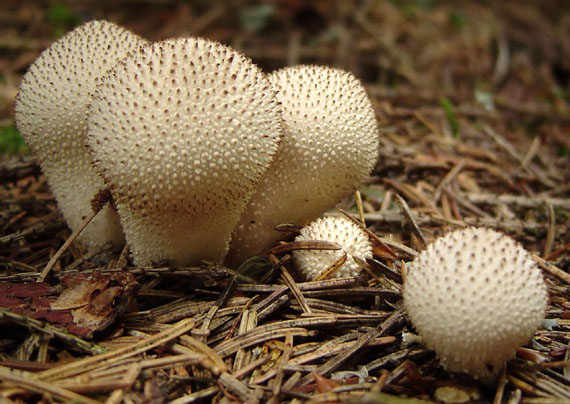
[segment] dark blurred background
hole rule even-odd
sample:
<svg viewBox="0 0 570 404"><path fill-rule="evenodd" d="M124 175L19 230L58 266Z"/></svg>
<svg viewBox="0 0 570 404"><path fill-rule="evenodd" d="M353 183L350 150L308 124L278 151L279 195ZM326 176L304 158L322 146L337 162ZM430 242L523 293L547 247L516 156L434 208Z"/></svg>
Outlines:
<svg viewBox="0 0 570 404"><path fill-rule="evenodd" d="M105 19L122 25L152 41L170 37L198 35L217 40L240 50L268 71L287 65L306 63L334 65L351 71L364 81L376 104L380 118L388 118L389 108L401 105L415 107L446 98L454 104L472 102L488 110L497 102L526 105L529 101L543 103L563 111L569 99L570 57L570 1L519 1L355 0L275 0L271 1L171 0L55 1L1 0L0 12L0 151L22 148L12 121L13 101L22 75L40 52L60 36L83 22L93 19Z"/></svg>

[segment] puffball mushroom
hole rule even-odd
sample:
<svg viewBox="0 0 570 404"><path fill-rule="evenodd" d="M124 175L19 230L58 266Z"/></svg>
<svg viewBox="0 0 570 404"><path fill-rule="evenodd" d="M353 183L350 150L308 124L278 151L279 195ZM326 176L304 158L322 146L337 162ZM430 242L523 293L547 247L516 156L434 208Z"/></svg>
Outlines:
<svg viewBox="0 0 570 404"><path fill-rule="evenodd" d="M504 234L491 229L470 227L448 233L431 244L415 259L409 268L403 292L404 306L413 325L427 346L435 351L442 364L450 370L469 373L478 378L489 381L497 374L507 360L514 356L516 350L530 339L541 323L545 313L547 301L547 291L540 269L522 246Z"/></svg>
<svg viewBox="0 0 570 404"><path fill-rule="evenodd" d="M352 192L370 173L376 162L379 145L379 133L372 105L362 85L351 73L330 67L301 65L278 70L269 76L281 104L284 128L284 138L276 158L258 186L233 235L228 263L235 266L251 256L271 247L282 235L273 228L280 223L302 224L315 219Z"/></svg>
<svg viewBox="0 0 570 404"><path fill-rule="evenodd" d="M232 232L256 185L274 157L281 139L281 123L275 92L264 74L245 56L222 44L200 38L181 38L158 42L143 48L126 59L114 69L97 88L90 112L88 141L97 167L110 186L136 266L147 266L164 261L177 266L196 265L202 260L220 262L226 254Z"/></svg>
<svg viewBox="0 0 570 404"><path fill-rule="evenodd" d="M342 246L341 250L294 250L292 256L295 268L308 280L313 280L328 269L336 265L346 256L346 261L332 274L332 278L355 277L360 273L361 267L354 260L354 256L364 259L372 257L372 245L366 233L354 223L345 217L326 216L317 220L302 228L294 241L313 240L321 240L334 242Z"/></svg>
<svg viewBox="0 0 570 404"><path fill-rule="evenodd" d="M36 59L22 79L15 105L15 123L31 149L47 179L61 211L70 228L74 231L90 211L92 198L104 187L104 182L91 164L91 157L86 148L85 141L87 128L86 117L91 94L99 80L111 67L130 52L147 42L134 34L112 23L104 21L93 21L80 26L64 36L49 47ZM107 205L80 234L79 242L93 252L110 241L116 250L125 242L116 211Z"/></svg>

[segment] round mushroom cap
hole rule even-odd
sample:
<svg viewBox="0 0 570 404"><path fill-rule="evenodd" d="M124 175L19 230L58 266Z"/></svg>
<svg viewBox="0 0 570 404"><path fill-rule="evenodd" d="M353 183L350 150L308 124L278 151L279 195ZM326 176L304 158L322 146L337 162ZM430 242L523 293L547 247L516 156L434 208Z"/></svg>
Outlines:
<svg viewBox="0 0 570 404"><path fill-rule="evenodd" d="M433 349L444 366L453 371L466 372L484 380L492 379L515 353L518 348L529 340L540 325L545 314L547 299L547 290L540 269L523 247L508 236L491 229L470 227L448 233L431 244L414 260L409 269L403 291L404 305L410 320L428 348Z"/></svg>
<svg viewBox="0 0 570 404"><path fill-rule="evenodd" d="M135 263L144 266L166 261L171 264L181 266L198 264L201 260L220 261L226 255L231 234L256 185L274 157L281 139L281 121L275 93L262 71L241 53L219 43L200 38L181 38L158 42L143 48L119 64L98 87L90 111L88 140L97 166L110 186Z"/></svg>
<svg viewBox="0 0 570 404"><path fill-rule="evenodd" d="M65 219L72 230L76 229L91 209L91 200L104 186L103 181L91 164L91 157L85 146L85 139L87 127L86 118L91 95L101 77L122 58L146 42L136 35L112 23L104 21L92 21L76 28L51 45L36 59L22 79L15 105L15 122L46 176ZM118 249L124 241L117 213L107 205L80 234L79 241L94 251L110 241Z"/></svg>
<svg viewBox="0 0 570 404"><path fill-rule="evenodd" d="M228 262L235 266L251 256L271 247L283 234L274 230L275 226L281 223L303 224L314 220L351 193L370 173L376 163L379 145L379 133L373 107L361 83L351 73L331 67L301 65L278 70L269 76L281 104L284 129L284 138L276 158L258 186L234 233Z"/></svg>
<svg viewBox="0 0 570 404"><path fill-rule="evenodd" d="M342 246L342 250L295 250L292 255L295 268L308 280L313 280L328 269L339 264L346 255L346 261L332 274L331 278L352 277L358 276L362 268L352 257L356 256L362 259L372 258L372 245L366 233L357 225L345 217L338 217L328 216L320 218L301 229L294 241L313 240L321 240L334 242Z"/></svg>

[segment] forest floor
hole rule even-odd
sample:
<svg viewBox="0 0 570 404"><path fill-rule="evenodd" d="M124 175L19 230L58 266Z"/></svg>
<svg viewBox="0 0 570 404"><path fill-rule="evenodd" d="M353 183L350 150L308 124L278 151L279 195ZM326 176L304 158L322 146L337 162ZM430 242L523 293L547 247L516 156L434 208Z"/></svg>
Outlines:
<svg viewBox="0 0 570 404"><path fill-rule="evenodd" d="M0 290L0 402L156 403L227 402L391 403L450 402L569 403L570 397L570 6L567 1L327 1L277 0L265 2L231 1L116 0L112 2L3 0L0 10ZM296 275L290 261L281 260L283 268L260 261L256 268L242 268L241 274L219 265L196 268L136 268L124 253L103 268L71 246L58 260L46 282L33 282L70 235L47 185L13 124L13 104L22 75L43 49L79 23L95 18L111 20L151 40L195 34L236 47L266 71L301 63L331 65L351 71L362 80L375 107L382 134L379 161L367 183L360 188L366 226L392 248L388 252L377 243L374 258L361 278L302 283L283 276L286 270ZM543 270L550 296L546 322L492 385L485 385L466 375L445 371L432 351L402 337L414 331L401 309L402 269L423 247L422 238L429 242L445 232L467 225L487 226L506 232L531 252ZM78 310L103 291L113 298L100 301L95 313ZM354 197L342 204L346 211L357 213ZM396 204L397 195L407 201L408 209ZM254 275L252 269L265 270L265 275Z"/></svg>

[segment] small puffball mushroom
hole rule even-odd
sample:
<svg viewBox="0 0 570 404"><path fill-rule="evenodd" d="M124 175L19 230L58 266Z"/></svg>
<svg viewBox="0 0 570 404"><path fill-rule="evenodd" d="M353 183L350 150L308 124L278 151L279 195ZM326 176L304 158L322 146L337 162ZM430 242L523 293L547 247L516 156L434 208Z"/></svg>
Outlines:
<svg viewBox="0 0 570 404"><path fill-rule="evenodd" d="M427 346L435 351L442 364L451 371L466 372L485 381L491 381L521 345L527 342L540 325L545 314L547 299L547 290L540 269L523 247L511 238L491 229L472 227L451 232L433 242L413 261L408 271L403 293L405 309L413 325Z"/></svg>
<svg viewBox="0 0 570 404"><path fill-rule="evenodd" d="M23 78L15 104L15 122L44 172L61 211L70 228L74 231L90 211L92 198L105 187L103 181L91 164L91 158L85 144L87 126L86 117L92 93L100 77L130 52L147 42L134 34L114 24L104 21L93 21L80 26L54 43L37 58ZM124 241L117 212L107 205L82 232L79 238L79 243L93 252L110 242L115 250L120 248Z"/></svg>
<svg viewBox="0 0 570 404"><path fill-rule="evenodd" d="M141 267L164 262L177 266L196 265L202 260L220 262L226 254L231 234L257 183L273 159L281 139L281 121L275 93L265 75L245 56L222 44L200 38L182 38L158 42L143 48L126 59L109 74L97 89L90 112L88 142L93 154L95 163L110 186L135 263Z"/></svg>
<svg viewBox="0 0 570 404"><path fill-rule="evenodd" d="M354 260L354 256L364 259L372 257L372 245L366 233L357 225L345 217L336 217L328 216L320 218L301 229L294 241L313 240L321 240L334 242L342 246L342 250L295 250L292 255L294 264L298 271L308 280L314 280L318 275L342 262L343 257L346 256L346 261L332 274L331 278L354 277L360 273L361 267Z"/></svg>
<svg viewBox="0 0 570 404"><path fill-rule="evenodd" d="M273 230L280 223L304 224L318 217L352 192L371 172L377 159L379 144L379 133L372 105L362 85L352 74L342 70L328 67L300 65L279 70L269 76L281 104L284 128L284 138L276 158L257 188L233 235L228 261L230 265L237 266L246 259L271 247L284 234Z"/></svg>

